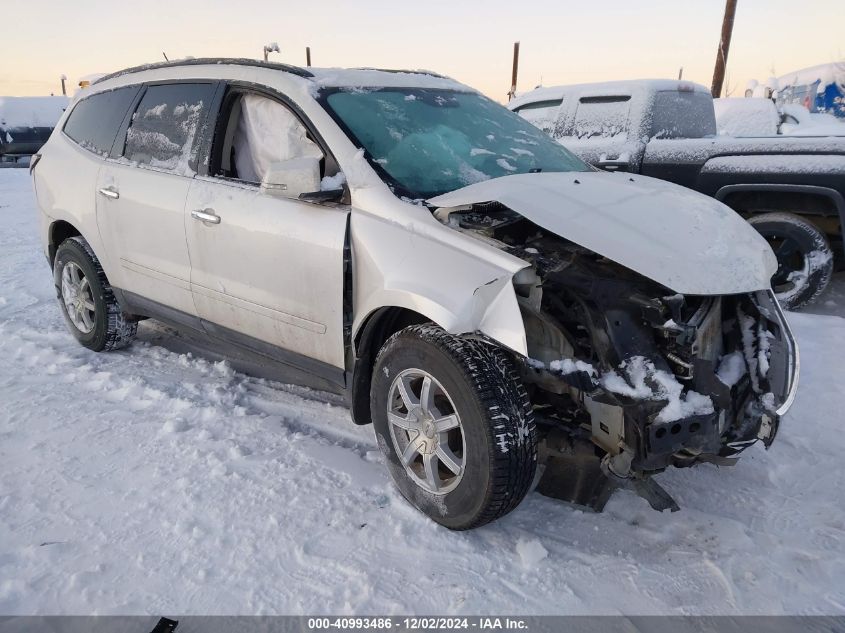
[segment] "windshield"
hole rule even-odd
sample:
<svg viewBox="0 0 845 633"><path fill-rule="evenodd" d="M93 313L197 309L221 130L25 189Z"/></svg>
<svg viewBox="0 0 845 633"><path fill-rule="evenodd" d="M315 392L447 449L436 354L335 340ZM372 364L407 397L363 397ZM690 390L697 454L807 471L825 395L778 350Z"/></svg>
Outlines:
<svg viewBox="0 0 845 633"><path fill-rule="evenodd" d="M355 144L364 148L366 157L381 176L400 195L415 199L425 199L481 181L502 176L533 172L590 171L590 167L522 118L480 94L431 89L388 88L371 90L342 89L323 94L320 101Z"/></svg>

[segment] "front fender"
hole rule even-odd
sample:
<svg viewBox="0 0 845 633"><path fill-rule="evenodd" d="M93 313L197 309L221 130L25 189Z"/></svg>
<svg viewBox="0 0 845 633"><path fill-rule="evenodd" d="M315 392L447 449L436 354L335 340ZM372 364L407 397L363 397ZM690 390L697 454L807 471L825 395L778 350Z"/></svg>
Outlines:
<svg viewBox="0 0 845 633"><path fill-rule="evenodd" d="M368 315L380 308L390 306L405 308L421 314L453 334L481 333L520 355L527 355L526 335L512 280L517 271L527 266L525 262L441 225L431 217L432 226L408 225L353 210L350 226L354 268L354 304L353 337L357 336Z"/></svg>

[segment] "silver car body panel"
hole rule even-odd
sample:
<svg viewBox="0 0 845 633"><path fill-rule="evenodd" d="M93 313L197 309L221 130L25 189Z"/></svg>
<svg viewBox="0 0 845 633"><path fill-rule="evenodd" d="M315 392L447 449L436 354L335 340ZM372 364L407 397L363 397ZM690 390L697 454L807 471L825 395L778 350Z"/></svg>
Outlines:
<svg viewBox="0 0 845 633"><path fill-rule="evenodd" d="M681 294L704 295L738 294L770 288L769 280L776 269L776 260L766 241L744 220L728 207L706 196L660 180L639 176L592 172L588 173L545 173L513 175L482 182L427 200L438 207L454 207L492 201L499 202L538 225L620 264Z"/></svg>

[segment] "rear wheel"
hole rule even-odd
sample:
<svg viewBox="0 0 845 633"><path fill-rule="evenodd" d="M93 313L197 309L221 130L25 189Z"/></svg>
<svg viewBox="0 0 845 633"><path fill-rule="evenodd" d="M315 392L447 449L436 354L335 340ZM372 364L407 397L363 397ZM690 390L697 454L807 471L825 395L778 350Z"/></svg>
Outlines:
<svg viewBox="0 0 845 633"><path fill-rule="evenodd" d="M104 351L118 349L129 345L134 338L137 330L137 323L126 318L117 302L104 272L92 249L83 238L78 236L67 239L58 247L54 263L54 278L59 302L69 330L81 344L95 351Z"/></svg>
<svg viewBox="0 0 845 633"><path fill-rule="evenodd" d="M529 489L536 469L537 439L530 402L510 359L504 351L481 342L453 336L433 325L415 325L400 331L386 342L375 363L371 394L371 407L377 439L397 488L415 507L442 525L457 530L477 527L505 515L518 505Z"/></svg>
<svg viewBox="0 0 845 633"><path fill-rule="evenodd" d="M829 284L833 271L833 254L826 237L817 227L807 220L797 215L789 213L778 212L753 216L748 220L767 241L772 248L777 258L778 268L772 279L772 287L780 303L784 308L793 309L799 308L817 299Z"/></svg>

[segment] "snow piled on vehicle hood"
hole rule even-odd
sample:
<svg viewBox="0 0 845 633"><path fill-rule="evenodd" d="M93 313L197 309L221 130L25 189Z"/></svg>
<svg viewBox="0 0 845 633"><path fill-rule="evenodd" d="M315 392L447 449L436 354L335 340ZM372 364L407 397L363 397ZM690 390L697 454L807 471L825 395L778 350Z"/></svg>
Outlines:
<svg viewBox="0 0 845 633"><path fill-rule="evenodd" d="M735 212L713 199L676 185L650 178L625 174L570 172L513 175L477 183L428 200L429 204L444 208L496 201L510 208L541 227L612 260L679 293L697 295L737 294L770 288L770 277L776 271L776 260L765 240Z"/></svg>

